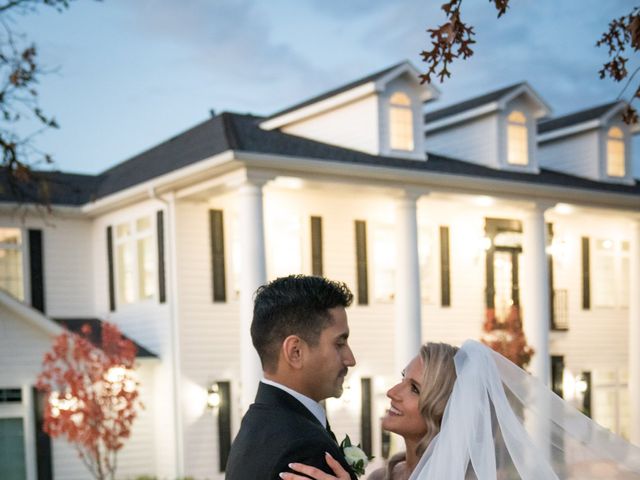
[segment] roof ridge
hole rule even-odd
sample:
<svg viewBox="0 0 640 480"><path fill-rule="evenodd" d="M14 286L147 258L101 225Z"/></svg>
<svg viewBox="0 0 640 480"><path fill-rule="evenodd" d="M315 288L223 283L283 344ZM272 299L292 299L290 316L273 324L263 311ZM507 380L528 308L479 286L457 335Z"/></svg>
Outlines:
<svg viewBox="0 0 640 480"><path fill-rule="evenodd" d="M265 117L265 121L285 114L320 101L356 87L361 84L367 83L393 70L406 63L410 63L407 59L385 68L343 84L337 87L332 88L322 93L318 94L296 103Z"/></svg>
<svg viewBox="0 0 640 480"><path fill-rule="evenodd" d="M240 148L240 144L239 140L233 119L233 114L229 112L224 111L219 115L222 123L222 127L230 149L235 150Z"/></svg>

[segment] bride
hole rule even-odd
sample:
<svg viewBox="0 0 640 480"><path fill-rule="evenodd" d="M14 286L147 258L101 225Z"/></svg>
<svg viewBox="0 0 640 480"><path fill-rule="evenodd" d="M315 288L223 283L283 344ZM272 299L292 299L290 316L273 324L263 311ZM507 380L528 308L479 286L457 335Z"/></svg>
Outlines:
<svg viewBox="0 0 640 480"><path fill-rule="evenodd" d="M386 468L373 472L368 478L372 480L460 480L464 479L493 480L543 480L640 479L640 449L602 428L558 397L543 384L500 355L476 341L467 340L459 350L449 345L429 343L424 346L403 372L403 379L387 393L392 403L382 423L383 428L401 435L405 439L406 453L392 457ZM301 464L292 464L290 468L308 477L283 472L280 477L287 480L303 480L310 477L316 480L340 480L349 478L348 474L328 456L327 461L335 476Z"/></svg>

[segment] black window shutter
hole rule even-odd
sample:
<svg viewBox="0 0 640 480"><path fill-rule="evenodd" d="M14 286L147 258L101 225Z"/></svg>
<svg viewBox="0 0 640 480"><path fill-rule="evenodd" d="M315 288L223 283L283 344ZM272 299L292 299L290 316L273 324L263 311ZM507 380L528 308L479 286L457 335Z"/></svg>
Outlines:
<svg viewBox="0 0 640 480"><path fill-rule="evenodd" d="M217 382L220 399L220 405L218 413L219 452L219 468L220 472L225 472L231 445L231 383L228 381L221 381Z"/></svg>
<svg viewBox="0 0 640 480"><path fill-rule="evenodd" d="M322 223L322 218L317 216L311 216L311 251L312 271L312 275L319 276L323 276L323 266Z"/></svg>
<svg viewBox="0 0 640 480"><path fill-rule="evenodd" d="M582 237L582 308L586 310L590 309L590 241L589 237Z"/></svg>
<svg viewBox="0 0 640 480"><path fill-rule="evenodd" d="M445 226L440 226L440 265L441 287L441 306L446 307L451 306L450 281L450 248L449 227Z"/></svg>
<svg viewBox="0 0 640 480"><path fill-rule="evenodd" d="M51 447L51 441L49 435L45 433L43 429L44 417L44 403L48 396L34 387L32 387L32 395L33 417L35 420L35 440L37 467L37 480L52 480L53 476Z"/></svg>
<svg viewBox="0 0 640 480"><path fill-rule="evenodd" d="M226 302L226 286L225 263L224 241L223 218L223 210L210 210L210 226L211 248L212 267L213 299L214 302Z"/></svg>
<svg viewBox="0 0 640 480"><path fill-rule="evenodd" d="M563 376L565 364L564 363L564 356L551 355L551 375L552 391L562 398L564 397L563 386Z"/></svg>
<svg viewBox="0 0 640 480"><path fill-rule="evenodd" d="M32 307L44 313L45 311L44 268L42 230L36 229L29 229L28 233L29 243L30 286L31 300Z"/></svg>
<svg viewBox="0 0 640 480"><path fill-rule="evenodd" d="M371 378L361 378L361 434L360 438L363 451L370 457L372 456L372 393Z"/></svg>
<svg viewBox="0 0 640 480"><path fill-rule="evenodd" d="M357 287L357 296L358 304L363 305L368 305L368 279L367 256L366 223L365 221L357 220L355 222L356 245Z"/></svg>
<svg viewBox="0 0 640 480"><path fill-rule="evenodd" d="M106 230L107 250L108 274L108 279L109 301L110 311L116 311L115 285L114 262L113 253L113 235L112 226L108 226Z"/></svg>
<svg viewBox="0 0 640 480"><path fill-rule="evenodd" d="M165 263L165 254L164 231L164 212L160 209L157 213L157 219L156 223L157 231L157 243L158 265L158 295L160 303L166 303L166 286Z"/></svg>

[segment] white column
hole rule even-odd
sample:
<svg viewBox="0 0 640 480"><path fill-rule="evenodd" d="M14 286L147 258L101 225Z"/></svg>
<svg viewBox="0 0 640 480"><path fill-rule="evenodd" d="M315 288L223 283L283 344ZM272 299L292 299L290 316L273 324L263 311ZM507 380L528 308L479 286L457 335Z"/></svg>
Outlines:
<svg viewBox="0 0 640 480"><path fill-rule="evenodd" d="M250 329L253 313L253 297L257 288L266 283L266 270L264 236L263 207L263 194L262 187L265 182L252 180L245 183L239 187L238 192L239 203L241 272L240 287L240 317L241 339L240 349L241 357L241 407L243 414L254 400L259 380L263 376L259 358L251 342Z"/></svg>
<svg viewBox="0 0 640 480"><path fill-rule="evenodd" d="M397 200L396 211L396 259L397 263L395 297L395 366L397 371L404 369L409 361L417 354L422 342L421 329L421 298L418 245L417 212L417 200L420 195L416 192L406 192Z"/></svg>
<svg viewBox="0 0 640 480"><path fill-rule="evenodd" d="M529 366L529 371L547 385L550 385L550 364L549 341L550 317L550 297L548 277L548 269L546 253L546 228L544 216L545 207L537 203L533 208L525 213L523 224L523 254L521 300L523 319L523 327L529 344L536 351Z"/></svg>
<svg viewBox="0 0 640 480"><path fill-rule="evenodd" d="M630 440L637 445L640 445L640 218L634 220L632 224L630 242L630 283L629 314L629 387L630 403L629 408L631 419L631 423Z"/></svg>

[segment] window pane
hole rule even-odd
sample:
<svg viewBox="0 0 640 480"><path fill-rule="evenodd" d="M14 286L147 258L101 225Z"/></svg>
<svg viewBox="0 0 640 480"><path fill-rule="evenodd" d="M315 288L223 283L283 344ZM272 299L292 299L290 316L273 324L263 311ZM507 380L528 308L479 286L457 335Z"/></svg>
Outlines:
<svg viewBox="0 0 640 480"><path fill-rule="evenodd" d="M18 246L22 243L21 240L21 230L14 228L0 228L0 244L4 244L3 246L15 245Z"/></svg>
<svg viewBox="0 0 640 480"><path fill-rule="evenodd" d="M299 218L293 216L289 217L283 216L274 220L275 226L271 234L271 247L272 255L271 274L275 278L292 274L298 274L302 273L302 251L301 228L301 222Z"/></svg>
<svg viewBox="0 0 640 480"><path fill-rule="evenodd" d="M508 119L509 123L514 123L525 124L526 122L526 117L522 112L516 111L514 111L509 114Z"/></svg>
<svg viewBox="0 0 640 480"><path fill-rule="evenodd" d="M148 236L137 241L138 266L139 294L141 299L152 299L155 293L154 257L152 237Z"/></svg>
<svg viewBox="0 0 640 480"><path fill-rule="evenodd" d="M604 307L613 307L616 303L616 290L615 257L613 247L613 241L608 239L600 239L595 241L595 248L593 253L592 266L593 301L595 306Z"/></svg>
<svg viewBox="0 0 640 480"><path fill-rule="evenodd" d="M402 92L396 92L391 96L390 101L391 105L408 106L411 104L410 99L407 94L406 94Z"/></svg>
<svg viewBox="0 0 640 480"><path fill-rule="evenodd" d="M125 223L116 226L116 239L123 239L129 237L131 233L131 228L129 224L130 223Z"/></svg>
<svg viewBox="0 0 640 480"><path fill-rule="evenodd" d="M24 444L23 422L21 418L4 418L0 420L0 470L3 480L24 480L26 477L26 472Z"/></svg>
<svg viewBox="0 0 640 480"><path fill-rule="evenodd" d="M436 300L436 287L437 283L436 270L437 263L435 259L433 229L429 228L422 228L419 233L419 256L421 284L421 296L423 301L427 303L434 303Z"/></svg>
<svg viewBox="0 0 640 480"><path fill-rule="evenodd" d="M389 228L378 228L374 230L373 241L374 267L374 277L375 299L384 301L393 300L395 292L395 277L396 255L394 229Z"/></svg>
<svg viewBox="0 0 640 480"><path fill-rule="evenodd" d="M607 176L621 177L625 176L625 156L624 141L622 140L609 139L607 143Z"/></svg>
<svg viewBox="0 0 640 480"><path fill-rule="evenodd" d="M507 160L509 164L518 165L528 165L528 150L527 127L523 125L508 124L508 137L507 141L508 145L508 149Z"/></svg>
<svg viewBox="0 0 640 480"><path fill-rule="evenodd" d="M408 151L413 150L414 146L413 137L413 116L411 108L390 106L390 145L392 149L399 150L404 150Z"/></svg>
<svg viewBox="0 0 640 480"><path fill-rule="evenodd" d="M15 297L24 301L23 280L22 253L21 249L5 248L0 248L0 288L2 288Z"/></svg>
<svg viewBox="0 0 640 480"><path fill-rule="evenodd" d="M134 268L133 254L130 242L117 246L117 264L118 286L118 291L121 303L131 303L135 301Z"/></svg>
<svg viewBox="0 0 640 480"><path fill-rule="evenodd" d="M149 230L151 227L151 218L147 216L148 217L143 217L137 220L136 221L136 231L139 232L143 232Z"/></svg>

